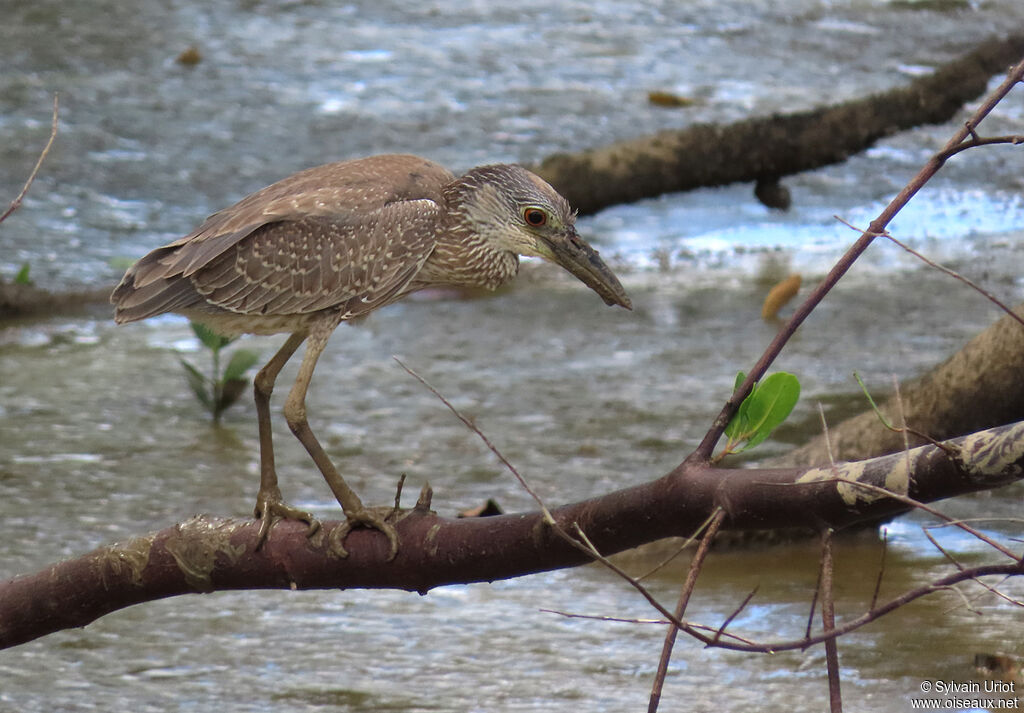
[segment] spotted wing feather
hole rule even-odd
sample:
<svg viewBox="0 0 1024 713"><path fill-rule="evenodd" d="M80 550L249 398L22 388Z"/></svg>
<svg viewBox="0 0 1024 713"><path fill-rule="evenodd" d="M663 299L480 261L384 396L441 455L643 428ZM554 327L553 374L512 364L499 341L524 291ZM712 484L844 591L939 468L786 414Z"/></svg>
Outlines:
<svg viewBox="0 0 1024 713"><path fill-rule="evenodd" d="M359 236L372 236L379 228L376 215L391 205L424 200L438 203L445 187L455 177L440 165L419 157L406 155L386 155L329 164L297 173L250 195L233 206L209 217L195 232L149 253L128 270L111 297L117 322L133 321L168 312L211 308L205 293L220 289L217 299L236 306L258 304L258 309L276 312L298 304L313 305L325 302L323 279L334 276L333 290L339 291L345 276L345 256L357 257ZM305 256L308 262L292 276L280 264L285 254L298 253L288 242L305 224L307 220L323 238L310 238L320 246L321 253ZM232 277L232 264L241 266L244 276L256 276L256 262L269 259L268 290L260 292L258 284L248 281L226 288ZM379 291L383 288L383 278L366 274L363 282ZM334 238L344 249L333 252L329 261L325 253ZM286 295L288 287L298 287L300 296L291 298ZM374 250L372 239L364 249ZM270 245L279 253L270 257ZM322 270L312 263L329 266ZM415 258L406 267L415 266Z"/></svg>
<svg viewBox="0 0 1024 713"><path fill-rule="evenodd" d="M402 292L434 249L437 229L442 217L438 203L423 199L390 204L358 221L342 222L325 218L306 218L269 224L256 230L231 251L222 254L192 275L190 279L195 289L209 305L237 313L272 315L301 314L336 308L341 310L343 318L355 317L387 303Z"/></svg>

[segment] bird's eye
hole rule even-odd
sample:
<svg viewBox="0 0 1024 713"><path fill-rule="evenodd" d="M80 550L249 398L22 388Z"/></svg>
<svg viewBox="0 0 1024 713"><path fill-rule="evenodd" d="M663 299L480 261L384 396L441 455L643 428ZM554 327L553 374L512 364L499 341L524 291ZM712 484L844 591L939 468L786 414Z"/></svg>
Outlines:
<svg viewBox="0 0 1024 713"><path fill-rule="evenodd" d="M547 213L541 209L533 207L528 207L523 212L524 220L530 225L534 227L539 227L545 225L548 219Z"/></svg>

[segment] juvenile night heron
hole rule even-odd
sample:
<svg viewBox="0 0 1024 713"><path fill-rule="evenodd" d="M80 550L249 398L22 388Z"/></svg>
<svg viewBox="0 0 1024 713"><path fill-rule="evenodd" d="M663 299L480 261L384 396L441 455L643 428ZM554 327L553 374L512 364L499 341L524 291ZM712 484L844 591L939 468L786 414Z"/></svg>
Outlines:
<svg viewBox="0 0 1024 713"><path fill-rule="evenodd" d="M244 198L235 205L213 215L190 235L150 252L129 269L111 296L118 324L174 311L226 335L290 333L289 338L254 379L261 461L261 479L255 508L261 544L279 517L298 519L316 527L312 515L285 504L278 486L272 442L269 402L277 374L304 341L308 342L297 377L283 408L289 427L313 459L343 509L349 526L363 525L379 529L388 536L393 558L398 544L394 527L362 502L342 478L307 424L305 398L315 366L332 332L341 322L357 318L420 289L439 286L498 287L517 275L520 255L540 257L563 267L596 292L608 305L632 306L617 278L574 228L574 215L565 199L539 177L517 165L482 165L458 178L438 164L412 155L384 155L324 165L299 172Z"/></svg>

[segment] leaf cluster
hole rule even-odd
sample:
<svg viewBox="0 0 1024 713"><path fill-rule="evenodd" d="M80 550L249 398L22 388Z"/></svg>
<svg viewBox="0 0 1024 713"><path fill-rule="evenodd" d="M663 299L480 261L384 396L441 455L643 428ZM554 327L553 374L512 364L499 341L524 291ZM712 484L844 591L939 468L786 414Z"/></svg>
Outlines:
<svg viewBox="0 0 1024 713"><path fill-rule="evenodd" d="M727 455L743 452L760 444L788 417L798 400L800 393L800 383L795 375L785 372L777 372L769 375L760 382L756 382L725 429L727 442L718 459ZM737 374L733 391L738 390L746 377L745 371Z"/></svg>

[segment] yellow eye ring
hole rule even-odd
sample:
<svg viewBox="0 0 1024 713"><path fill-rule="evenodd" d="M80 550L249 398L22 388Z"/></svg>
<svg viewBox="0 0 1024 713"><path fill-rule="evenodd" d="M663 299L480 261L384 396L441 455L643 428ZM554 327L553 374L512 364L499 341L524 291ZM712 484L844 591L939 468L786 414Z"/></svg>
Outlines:
<svg viewBox="0 0 1024 713"><path fill-rule="evenodd" d="M528 207L523 210L523 217L526 223L533 227L540 227L546 224L548 220L548 215L544 210L534 207Z"/></svg>

